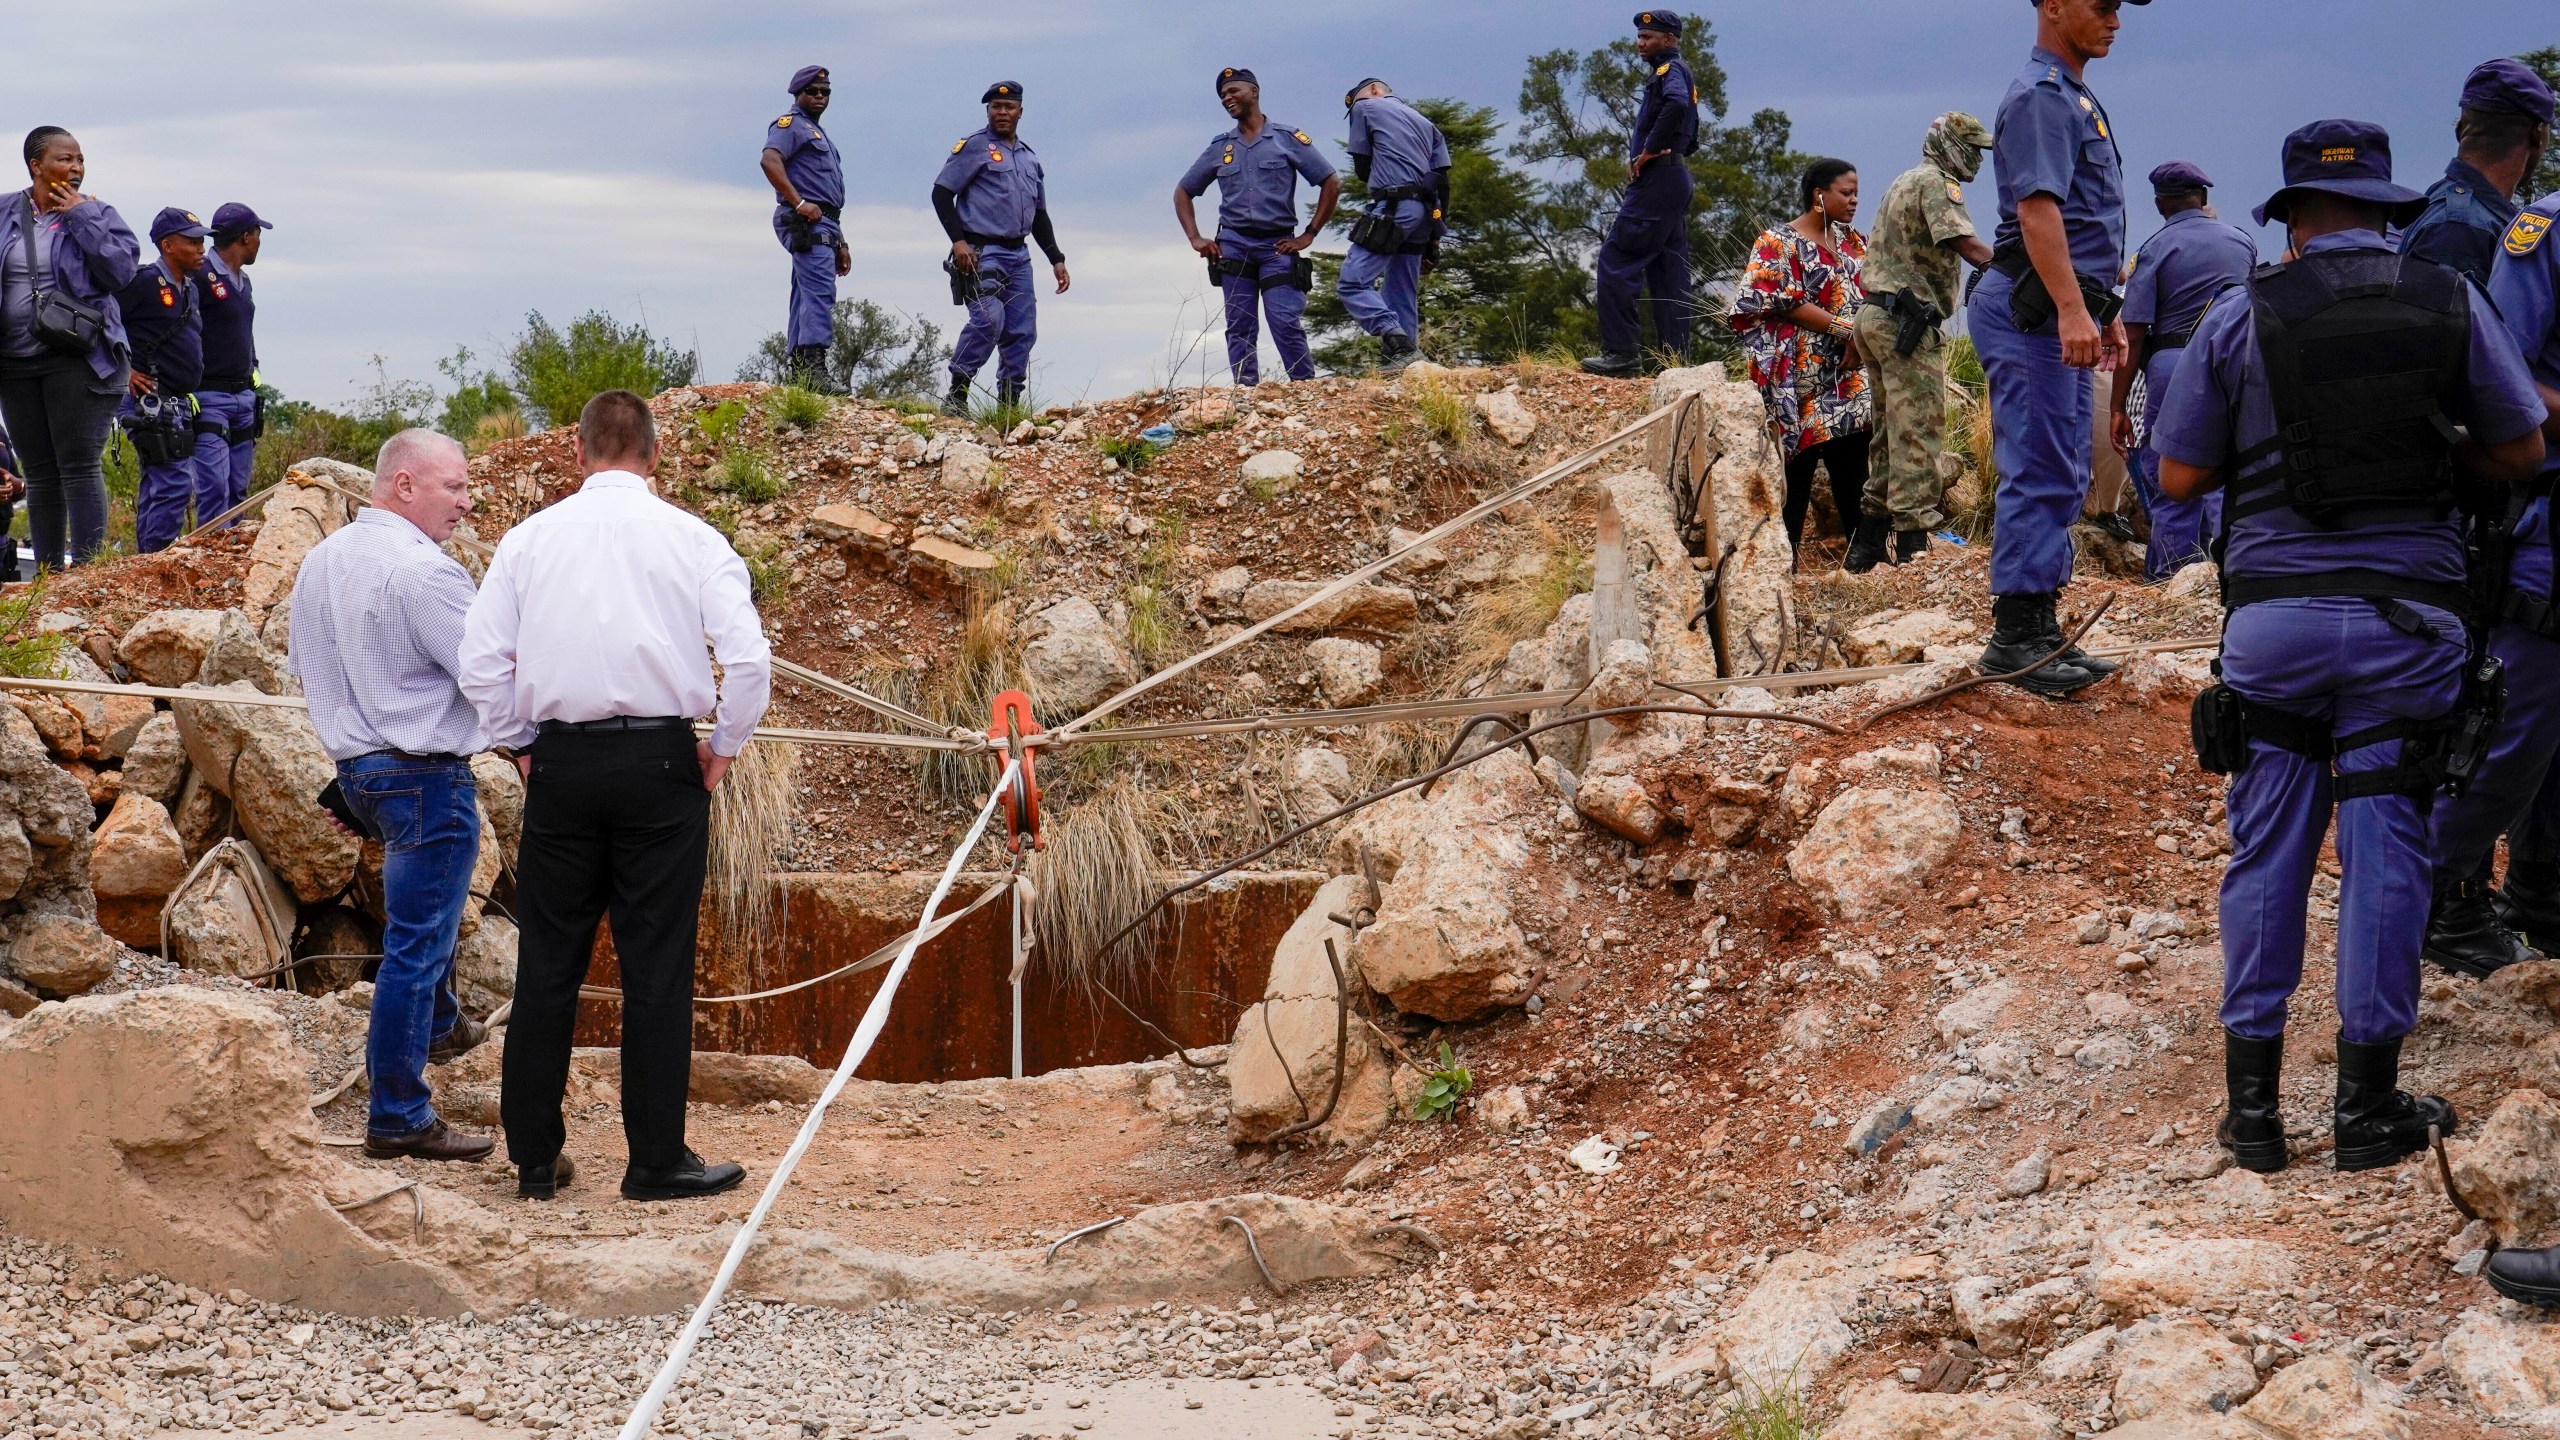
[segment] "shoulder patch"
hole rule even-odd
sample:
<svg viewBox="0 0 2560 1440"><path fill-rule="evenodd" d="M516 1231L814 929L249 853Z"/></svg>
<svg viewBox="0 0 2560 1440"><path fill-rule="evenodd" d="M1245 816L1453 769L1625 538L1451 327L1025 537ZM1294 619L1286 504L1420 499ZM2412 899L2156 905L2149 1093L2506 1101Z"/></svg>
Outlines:
<svg viewBox="0 0 2560 1440"><path fill-rule="evenodd" d="M2549 232L2553 223L2553 218L2529 210L2518 215L2504 238L2503 247L2508 254L2519 257L2531 256Z"/></svg>
<svg viewBox="0 0 2560 1440"><path fill-rule="evenodd" d="M1946 186L1948 196L1951 201L1961 204L1964 200L1961 185L1950 180Z"/></svg>
<svg viewBox="0 0 2560 1440"><path fill-rule="evenodd" d="M1670 65L1666 62L1658 67L1654 73L1657 77L1667 75L1670 69Z"/></svg>
<svg viewBox="0 0 2560 1440"><path fill-rule="evenodd" d="M1302 130L1293 132L1295 138L1301 145L1312 145L1313 143L1307 132Z"/></svg>
<svg viewBox="0 0 2560 1440"><path fill-rule="evenodd" d="M956 155L966 149L968 142L965 138L962 141L956 142L952 148L952 153Z"/></svg>
<svg viewBox="0 0 2560 1440"><path fill-rule="evenodd" d="M774 128L781 129L789 129L794 117L790 115L785 115L774 121Z"/></svg>

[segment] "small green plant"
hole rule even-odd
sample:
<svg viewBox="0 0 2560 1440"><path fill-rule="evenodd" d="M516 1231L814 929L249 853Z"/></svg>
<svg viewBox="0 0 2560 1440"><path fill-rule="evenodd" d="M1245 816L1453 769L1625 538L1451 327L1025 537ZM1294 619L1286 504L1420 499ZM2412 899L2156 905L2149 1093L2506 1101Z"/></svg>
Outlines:
<svg viewBox="0 0 2560 1440"><path fill-rule="evenodd" d="M784 546L780 540L767 540L752 545L742 544L733 539L731 544L745 564L749 574L752 597L758 605L771 606L787 598L793 586L794 577L788 565Z"/></svg>
<svg viewBox="0 0 2560 1440"><path fill-rule="evenodd" d="M712 503L702 509L701 518L725 538L735 544L739 531L739 517L735 506L724 501Z"/></svg>
<svg viewBox="0 0 2560 1440"><path fill-rule="evenodd" d="M785 385L776 388L767 397L768 417L775 428L789 427L805 431L814 429L828 414L829 403L826 397L798 385Z"/></svg>
<svg viewBox="0 0 2560 1440"><path fill-rule="evenodd" d="M16 595L0 598L0 674L22 678L59 678L62 673L60 657L71 639L67 632L39 632L45 582L41 578Z"/></svg>
<svg viewBox="0 0 2560 1440"><path fill-rule="evenodd" d="M1413 1115L1416 1120L1451 1118L1459 1100L1471 1091L1473 1083L1471 1072L1457 1063L1450 1045L1444 1041L1438 1047L1439 1067L1430 1074L1414 1107Z"/></svg>
<svg viewBox="0 0 2560 1440"><path fill-rule="evenodd" d="M713 488L735 496L747 504L763 504L778 499L788 491L787 483L774 472L762 456L750 450L738 449L725 454L710 472L708 482Z"/></svg>
<svg viewBox="0 0 2560 1440"><path fill-rule="evenodd" d="M1287 489L1292 488L1288 483L1277 477L1264 475L1254 477L1246 481L1245 488L1248 495L1257 502L1268 503L1274 500Z"/></svg>
<svg viewBox="0 0 2560 1440"><path fill-rule="evenodd" d="M736 436L747 414L747 406L742 400L730 399L698 412L695 423L698 433L714 447L725 448Z"/></svg>
<svg viewBox="0 0 2560 1440"><path fill-rule="evenodd" d="M1130 647L1142 664L1152 667L1158 659L1173 649L1181 636L1182 622L1179 610L1161 587L1138 583L1126 590Z"/></svg>
<svg viewBox="0 0 2560 1440"><path fill-rule="evenodd" d="M1452 447L1463 445L1472 435L1472 406L1467 396L1438 383L1421 383L1413 387L1411 403L1425 430L1434 438Z"/></svg>
<svg viewBox="0 0 2560 1440"><path fill-rule="evenodd" d="M928 406L921 410L902 410L899 424L917 436L931 438L935 428L935 418L939 413L938 408Z"/></svg>
<svg viewBox="0 0 2560 1440"><path fill-rule="evenodd" d="M1157 451L1153 444L1138 435L1107 437L1097 442L1096 447L1101 455L1118 463L1122 469L1132 474L1142 473Z"/></svg>
<svg viewBox="0 0 2560 1440"><path fill-rule="evenodd" d="M980 402L972 407L971 418L1000 435L1006 434L1025 421L1036 418L1041 407L1026 392L1021 398L1010 403L995 401Z"/></svg>
<svg viewBox="0 0 2560 1440"><path fill-rule="evenodd" d="M1768 1389L1748 1384L1726 1412L1714 1435L1716 1440L1818 1440L1823 1426L1816 1420L1811 1403L1796 1386L1792 1371L1787 1379Z"/></svg>

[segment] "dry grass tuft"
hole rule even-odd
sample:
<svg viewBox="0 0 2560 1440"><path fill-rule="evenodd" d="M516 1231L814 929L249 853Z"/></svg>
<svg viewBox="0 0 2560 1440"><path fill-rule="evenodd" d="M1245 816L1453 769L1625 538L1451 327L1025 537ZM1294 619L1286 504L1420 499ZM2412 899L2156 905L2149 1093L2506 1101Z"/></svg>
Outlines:
<svg viewBox="0 0 2560 1440"><path fill-rule="evenodd" d="M983 731L991 715L995 696L1015 688L1039 698L1021 664L1012 633L1010 607L1002 603L989 604L972 597L957 650L933 658L920 680L910 680L902 670L875 678L889 687L873 691L943 724ZM920 792L929 799L973 809L983 801L1000 773L1000 763L988 756L920 750L917 761Z"/></svg>
<svg viewBox="0 0 2560 1440"><path fill-rule="evenodd" d="M1474 414L1470 396L1434 379L1408 380L1408 400L1426 432L1442 443L1454 448L1464 447L1474 436Z"/></svg>
<svg viewBox="0 0 2560 1440"><path fill-rule="evenodd" d="M1509 576L1469 596L1461 605L1455 624L1455 644L1449 673L1462 683L1501 666L1515 643L1542 634L1572 596L1590 590L1592 583L1591 559L1550 521L1536 521L1535 533L1540 562L1535 572Z"/></svg>
<svg viewBox="0 0 2560 1440"><path fill-rule="evenodd" d="M1152 957L1162 916L1153 917L1104 955L1094 951L1147 907L1156 894L1160 869L1154 835L1157 802L1141 791L1137 782L1123 774L1049 819L1044 848L1034 856L1030 870L1038 895L1033 917L1040 963L1054 974L1081 982L1097 981L1125 994Z"/></svg>
<svg viewBox="0 0 2560 1440"><path fill-rule="evenodd" d="M725 953L748 958L762 953L779 939L782 916L771 881L778 858L793 844L797 805L796 752L790 744L754 741L732 763L719 787L712 792L705 900L713 914L718 942Z"/></svg>

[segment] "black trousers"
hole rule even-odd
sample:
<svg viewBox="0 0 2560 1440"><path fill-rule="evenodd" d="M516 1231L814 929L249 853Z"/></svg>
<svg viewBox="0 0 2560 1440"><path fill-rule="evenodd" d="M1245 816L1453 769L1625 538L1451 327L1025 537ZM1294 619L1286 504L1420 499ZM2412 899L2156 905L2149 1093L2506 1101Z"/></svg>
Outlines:
<svg viewBox="0 0 2560 1440"><path fill-rule="evenodd" d="M1800 549L1812 498L1812 487L1817 464L1826 469L1843 536L1853 536L1861 514L1863 493L1868 482L1872 433L1863 431L1838 436L1821 444L1805 448L1786 464L1786 493L1781 514L1792 546Z"/></svg>
<svg viewBox="0 0 2560 1440"><path fill-rule="evenodd" d="M630 1163L637 1168L672 1166L684 1156L697 928L707 855L709 801L690 728L542 735L533 748L516 879L521 940L514 1003L503 1059L501 1112L510 1158L519 1165L545 1163L558 1155L565 1137L562 1109L581 986L588 972L600 917L610 916L622 985L622 1110Z"/></svg>

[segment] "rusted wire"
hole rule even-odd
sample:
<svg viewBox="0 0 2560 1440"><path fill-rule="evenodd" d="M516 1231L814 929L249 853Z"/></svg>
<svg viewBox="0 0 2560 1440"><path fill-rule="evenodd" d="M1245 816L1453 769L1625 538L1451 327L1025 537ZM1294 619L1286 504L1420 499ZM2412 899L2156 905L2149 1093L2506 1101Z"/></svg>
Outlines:
<svg viewBox="0 0 2560 1440"><path fill-rule="evenodd" d="M1053 1261L1059 1250L1069 1243L1080 1238L1109 1230L1126 1222L1126 1217L1114 1217L1104 1221L1075 1230L1061 1237L1050 1245L1043 1261L1044 1266Z"/></svg>
<svg viewBox="0 0 2560 1440"><path fill-rule="evenodd" d="M1982 685L2015 681L2042 669L2065 655L2091 630L2110 608L2115 597L2110 594L2052 651L2031 665L2000 675L1975 675L1942 687L1915 698L1884 707L1862 718L1855 727L1861 733L1888 716L1917 708Z"/></svg>
<svg viewBox="0 0 2560 1440"><path fill-rule="evenodd" d="M1231 1215L1223 1217L1222 1223L1235 1226L1244 1233L1253 1260L1265 1281L1276 1295L1285 1295L1287 1291L1268 1266L1259 1247L1257 1237L1249 1224L1240 1217Z"/></svg>
<svg viewBox="0 0 2560 1440"><path fill-rule="evenodd" d="M1324 947L1337 989L1337 1029L1334 1066L1330 1092L1321 1113L1307 1114L1302 1096L1299 1103L1305 1118L1266 1137L1264 1142L1274 1144L1314 1130L1329 1122L1339 1104L1348 1067L1348 1042L1351 996L1342 964L1332 936L1325 936ZM1277 1041L1266 1011L1265 1031L1277 1056ZM1280 1056L1284 1075L1288 1073L1286 1057ZM1290 1077L1292 1092L1296 1094L1294 1077Z"/></svg>

